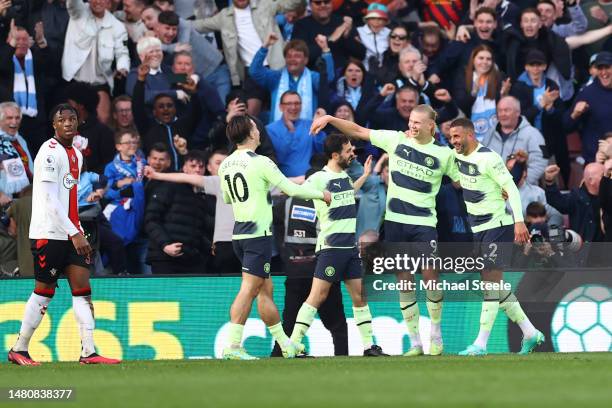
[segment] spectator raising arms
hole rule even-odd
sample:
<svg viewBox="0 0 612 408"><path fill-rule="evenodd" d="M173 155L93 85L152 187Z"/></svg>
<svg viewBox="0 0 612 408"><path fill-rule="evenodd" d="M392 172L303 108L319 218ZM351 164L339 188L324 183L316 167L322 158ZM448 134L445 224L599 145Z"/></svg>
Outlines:
<svg viewBox="0 0 612 408"><path fill-rule="evenodd" d="M98 117L102 123L108 123L110 119L110 95L114 86L114 75L126 78L130 65L130 61L127 46L127 32L125 26L108 11L110 0L90 0L87 6L82 0L67 0L66 4L70 19L65 39L64 53L62 60L63 78L67 81L75 80L84 82L94 85L99 94ZM113 72L113 62L117 71Z"/></svg>
<svg viewBox="0 0 612 408"><path fill-rule="evenodd" d="M20 132L28 141L33 153L36 154L41 144L45 141L47 113L45 104L46 78L45 72L50 61L50 53L45 36L42 22L37 23L35 27L35 42L32 46L30 36L25 28L17 26L13 22L5 44L0 45L0 69L0 101L15 101L20 108L22 117L21 122Z"/></svg>
<svg viewBox="0 0 612 408"><path fill-rule="evenodd" d="M580 127L583 151L582 153L587 163L594 161L598 140L607 132L612 131L612 119L610 115L610 106L612 106L612 53L605 51L601 51L597 56L593 64L597 70L596 78L578 94L572 107L566 112L565 119L565 125L568 130L572 130Z"/></svg>
<svg viewBox="0 0 612 408"><path fill-rule="evenodd" d="M334 60L334 66L345 66L350 57L360 60L364 60L366 53L366 47L358 39L358 34L354 26L354 21L349 17L342 17L334 13L332 9L332 0L310 0L311 15L302 19L297 21L294 28L292 37L294 40L299 39L303 40L308 46L310 58L309 65L309 69L314 69L316 60L322 55L322 51L316 38L320 35L327 37Z"/></svg>
<svg viewBox="0 0 612 408"><path fill-rule="evenodd" d="M134 88L134 115L138 130L143 137L143 148L147 154L155 143L162 143L171 151L171 168L177 171L182 163L182 158L187 152L187 145L198 121L201 106L198 98L193 98L194 108L180 117L176 117L176 105L171 95L160 93L153 99L153 120L149 119L148 113L145 108L145 80L150 71L148 56L145 60L138 68L138 79ZM196 93L196 85L192 78L187 77L185 83L178 84L185 93L192 94Z"/></svg>
<svg viewBox="0 0 612 408"><path fill-rule="evenodd" d="M309 49L304 41L298 40L293 40L286 44L284 51L284 55L286 62L286 67L281 70L274 70L264 67L264 61L268 53L268 49L279 40L278 36L272 32L268 37L253 59L249 73L258 84L271 92L271 113L270 122L281 119L280 98L287 90L296 91L300 96L303 104L300 116L302 119L311 120L318 105L318 91L320 86L325 86L328 84L320 84L320 77L319 73L306 68L309 58ZM316 39L318 45L322 51L322 57L325 61L328 81L332 80L334 76L334 64L327 41L326 36L320 35Z"/></svg>
<svg viewBox="0 0 612 408"><path fill-rule="evenodd" d="M242 83L244 88L248 93L248 114L257 115L261 112L261 104L266 95L248 78L248 69L251 65L256 52L260 49L270 32L275 33L278 39L283 38L274 18L279 12L293 10L300 7L301 0L283 0L279 1L263 0L251 5L250 0L236 0L231 2L230 6L223 9L216 15L194 21L194 28L200 32L220 31L223 44L223 50L231 75L232 85L237 86ZM280 69L285 65L282 57L283 45L282 40L270 47L270 52L267 58L267 64L274 70Z"/></svg>

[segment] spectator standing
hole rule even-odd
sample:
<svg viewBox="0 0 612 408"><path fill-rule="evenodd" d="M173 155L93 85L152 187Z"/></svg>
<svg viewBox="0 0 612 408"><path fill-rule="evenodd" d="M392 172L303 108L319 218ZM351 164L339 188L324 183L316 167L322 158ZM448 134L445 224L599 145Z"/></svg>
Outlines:
<svg viewBox="0 0 612 408"><path fill-rule="evenodd" d="M114 138L112 130L107 126L98 120L96 107L99 99L99 92L96 92L95 88L87 84L75 82L68 85L65 89L65 96L72 107L77 111L79 123L78 130L80 137L84 139L83 141L74 140L81 144L80 148L88 164L88 169L99 174L103 174L104 166L111 161L114 154Z"/></svg>
<svg viewBox="0 0 612 408"><path fill-rule="evenodd" d="M383 52L382 59L382 64L379 66L370 67L369 72L376 77L377 83L380 85L391 82L399 75L399 68L398 70L400 52L411 44L409 33L404 26L400 25L393 28L390 32L388 38L389 43L387 49Z"/></svg>
<svg viewBox="0 0 612 408"><path fill-rule="evenodd" d="M113 76L126 77L130 66L130 61L127 46L127 32L124 25L107 10L110 0L90 0L87 6L82 0L66 0L67 9L70 17L65 39L64 53L62 59L63 78L67 81L75 80L88 83L94 86L99 93L98 117L102 123L107 123L110 119L110 96L114 86ZM116 69L113 73L113 62Z"/></svg>
<svg viewBox="0 0 612 408"><path fill-rule="evenodd" d="M544 173L547 163L543 156L542 148L545 144L544 138L538 130L529 124L528 120L523 116L521 116L521 108L520 103L515 97L507 96L500 99L497 105L497 118L499 122L484 138L482 144L500 155L504 160L508 159L510 155L516 154L519 150L523 150L529 155L527 180L531 183L537 185L540 178Z"/></svg>
<svg viewBox="0 0 612 408"><path fill-rule="evenodd" d="M136 43L146 34L146 28L141 16L143 11L147 4L146 0L122 0L123 10L113 12L115 17L124 24L130 40L134 43Z"/></svg>
<svg viewBox="0 0 612 408"><path fill-rule="evenodd" d="M364 60L366 53L366 48L357 38L359 37L354 25L355 22L349 17L341 17L340 15L333 13L332 4L332 0L310 0L311 15L297 21L294 28L292 38L293 40L302 39L308 46L310 59L309 60L309 69L315 69L317 59L322 55L322 51L316 38L321 35L326 37L334 60L334 66L345 66L351 57L360 60Z"/></svg>
<svg viewBox="0 0 612 408"><path fill-rule="evenodd" d="M579 233L585 242L598 242L603 240L603 233L601 229L601 218L599 194L601 181L604 173L604 166L599 163L590 163L585 167L583 179L580 187L572 189L569 194L562 194L555 182L555 178L559 173L560 169L555 165L548 166L545 171L546 197L548 203L562 213L569 215L571 229Z"/></svg>
<svg viewBox="0 0 612 408"><path fill-rule="evenodd" d="M400 52L398 68L399 74L395 79L395 85L399 88L406 86L411 86L418 90L425 103L429 103L429 98L432 98L433 94L437 88L436 84L429 82L426 78L427 64L421 53L417 48L411 46L405 48Z"/></svg>
<svg viewBox="0 0 612 408"><path fill-rule="evenodd" d="M546 221L549 225L555 225L559 226L563 225L563 217L556 209L547 203L545 191L540 187L527 181L527 164L529 157L525 151L519 150L512 158L506 161L506 165L512 176L518 188L521 199L523 215L527 217L528 207L532 202L538 202L544 206L547 218Z"/></svg>
<svg viewBox="0 0 612 408"><path fill-rule="evenodd" d="M160 94L172 95L176 101L186 102L188 98L188 94L181 90L175 90L171 89L170 79L162 66L163 54L160 39L153 37L143 37L138 41L137 48L138 55L141 61L147 61L149 71L146 76L145 83L145 104L150 107L154 98ZM133 96L135 86L138 76L138 68L134 68L128 73L126 84L126 91L128 95Z"/></svg>
<svg viewBox="0 0 612 408"><path fill-rule="evenodd" d="M343 76L336 81L336 91L331 100L331 106L345 102L349 104L360 120L363 116L363 111L366 104L376 93L374 82L368 74L364 66L360 61L354 60L350 60L346 67L344 67L342 71ZM321 99L319 105L324 104Z"/></svg>
<svg viewBox="0 0 612 408"><path fill-rule="evenodd" d="M46 105L45 101L46 81L45 71L49 62L49 51L42 23L38 22L35 27L35 44L30 47L30 37L25 28L12 25L6 43L0 45L0 69L0 101L15 101L19 107L22 115L20 132L29 142L33 153L37 152L41 144L45 141L46 127Z"/></svg>
<svg viewBox="0 0 612 408"><path fill-rule="evenodd" d="M241 265L233 250L232 243L232 236L234 225L234 218L231 205L224 202L220 185L221 181L218 175L218 169L222 161L227 155L227 151L215 151L210 155L206 168L208 175L177 173L158 173L148 166L145 170L145 174L149 179L169 182L190 184L198 189L202 189L207 194L215 197L215 210L213 242L210 265L211 267L210 272L226 274L231 273L240 273L241 269Z"/></svg>
<svg viewBox="0 0 612 408"><path fill-rule="evenodd" d="M496 100L508 94L510 90L510 81L502 79L502 74L495 65L493 57L493 51L486 45L482 44L475 47L472 52L467 66L462 74L457 76L456 83L453 95L456 104L470 118L474 124L476 138L480 141L496 126Z"/></svg>
<svg viewBox="0 0 612 408"><path fill-rule="evenodd" d="M596 77L591 84L582 89L578 94L572 106L565 114L564 121L565 127L568 131L579 129L582 142L582 155L588 164L594 161L599 139L605 134L612 130L612 118L610 114L610 108L612 104L612 52L602 51L596 57L594 64L597 69Z"/></svg>
<svg viewBox="0 0 612 408"><path fill-rule="evenodd" d="M147 263L151 264L153 274L205 273L207 263L211 249L211 238L206 231L214 224L214 210L209 209L206 201L201 196L200 191L196 191L192 185L164 182L157 187L147 206L145 217L145 229L149 238L149 245L147 259ZM183 169L184 174L203 176L205 167L203 159L200 155L192 153L185 158Z"/></svg>
<svg viewBox="0 0 612 408"><path fill-rule="evenodd" d="M391 32L386 26L389 22L388 10L385 5L377 3L371 3L368 7L364 20L366 24L357 28L357 32L360 40L366 49L366 54L363 63L367 69L378 67L383 63L383 54L386 50L388 46L388 38Z"/></svg>
<svg viewBox="0 0 612 408"><path fill-rule="evenodd" d="M233 117L247 114L247 97L244 91L240 90L235 90L230 93L226 99L226 114L222 121L217 122L211 130L210 135L213 150L222 149L232 152L236 149L235 145L229 140L226 134L227 125ZM249 115L251 119L255 123L260 134L260 143L254 152L259 155L266 156L276 163L276 155L265 126L258 118Z"/></svg>
<svg viewBox="0 0 612 408"><path fill-rule="evenodd" d="M457 36L462 41L451 41L437 59L435 64L430 67L430 80L434 83L438 83L445 78L450 78L451 80L457 76L467 64L470 56L474 48L481 44L487 45L493 50L495 63L501 67L505 67L505 60L501 45L496 35L496 31L498 23L496 11L483 6L476 11L474 19L474 32L463 37Z"/></svg>
<svg viewBox="0 0 612 408"><path fill-rule="evenodd" d="M121 95L113 99L112 106L112 117L113 119L111 129L115 132L136 131L132 109L132 99L127 95Z"/></svg>
<svg viewBox="0 0 612 408"><path fill-rule="evenodd" d="M206 148L210 144L209 133L215 122L222 121L225 114L225 108L217 90L214 86L204 79L202 79L195 73L193 59L191 53L185 51L175 52L172 68L172 73L181 75L184 74L193 79L197 86L196 91L201 106L200 119L194 132L192 139L192 147L197 149ZM188 111L194 109L194 104L190 101L186 104L179 104L177 108L178 110L178 115L183 115ZM179 86L175 84L174 87Z"/></svg>
<svg viewBox="0 0 612 408"><path fill-rule="evenodd" d="M138 69L138 79L134 88L134 116L138 131L142 136L144 150L147 154L155 143L163 143L171 153L171 168L176 171L180 168L183 156L187 153L187 147L199 118L200 107L199 98L193 98L194 108L180 117L176 117L176 105L171 95L161 93L156 96L153 101L153 120L149 119L145 106L145 81L150 69L146 60ZM193 95L196 91L196 86L192 78L187 78L187 82L180 87L186 92Z"/></svg>
<svg viewBox="0 0 612 408"><path fill-rule="evenodd" d="M399 88L396 93L394 84L386 84L381 90L379 94L375 95L368 103L366 107L367 117L370 123L373 127L404 131L408 129L408 121L413 108L419 103L419 93L417 89L411 86L406 86ZM390 107L383 104L384 100L391 95L394 95L395 100L394 105Z"/></svg>
<svg viewBox="0 0 612 408"><path fill-rule="evenodd" d="M27 143L19 133L21 121L21 112L19 106L13 102L2 102L0 108L0 206L6 206L12 199L13 195L17 194L30 185L33 177L33 163L32 158L29 152Z"/></svg>
<svg viewBox="0 0 612 408"><path fill-rule="evenodd" d="M223 56L219 50L205 37L196 31L192 26L190 22L179 19L178 15L171 11L163 11L158 16L158 22L155 28L156 35L168 48L164 49L166 65L172 65L174 53L181 50L191 51L196 72L214 86L223 99L229 93L231 86L228 67L223 61ZM176 44L174 48L167 46Z"/></svg>
<svg viewBox="0 0 612 408"><path fill-rule="evenodd" d="M318 105L318 92L320 87L329 85L320 83L320 76L318 72L312 71L306 67L309 60L309 49L305 42L300 40L292 40L285 45L284 52L286 67L280 70L274 70L264 67L264 61L268 53L269 48L280 39L276 34L270 34L255 56L249 70L251 77L261 86L271 92L271 108L270 123L279 120L281 116L280 105L280 95L289 90L297 92L300 96L303 104L300 116L302 119L311 120ZM325 61L328 82L332 82L334 75L334 63L325 37L321 35L316 38L318 44L322 51L322 57Z"/></svg>
<svg viewBox="0 0 612 408"><path fill-rule="evenodd" d="M557 24L557 13L556 6L552 0L539 0L537 6L543 26L551 30L558 35L565 38L574 35L578 35L584 33L587 29L587 19L576 0L570 6L569 3L567 9L569 13L570 22L565 24Z"/></svg>
<svg viewBox="0 0 612 408"><path fill-rule="evenodd" d="M233 87L242 84L247 94L248 104L247 108L250 115L257 116L261 110L262 101L266 99L265 91L256 85L249 77L248 70L256 53L260 49L270 32L276 34L277 38L282 38L280 30L274 18L279 12L293 10L300 7L301 0L284 0L278 1L264 0L251 4L251 0L234 0L232 4L211 17L196 20L193 27L200 32L220 31L223 44L223 50L231 75L231 80ZM284 43L280 41L272 45L266 60L270 68L274 70L280 69L285 65L282 56Z"/></svg>
<svg viewBox="0 0 612 408"><path fill-rule="evenodd" d="M111 162L105 166L104 174L108 183L108 189L105 194L105 198L110 201L109 205L113 206L122 205L124 200L134 195L131 193L133 183L143 181L144 173L144 168L147 164L145 159L138 150L139 142L136 134L129 132L118 132L115 137L115 148L117 153Z"/></svg>
<svg viewBox="0 0 612 408"><path fill-rule="evenodd" d="M534 49L529 51L526 57L525 71L520 75L518 79L512 86L510 94L516 97L521 103L521 114L525 116L533 126L541 132L545 141L549 155L554 155L556 161L560 168L565 185L569 182L570 170L570 163L566 135L566 131L563 127L563 115L565 110L560 98L559 86L551 79L546 78L547 65L545 56L541 51Z"/></svg>
<svg viewBox="0 0 612 408"><path fill-rule="evenodd" d="M313 154L317 152L323 152L323 145L326 135L323 131L314 136L310 135L310 127L313 121L300 118L300 112L302 108L302 102L298 93L294 91L286 91L281 95L280 102L280 108L283 116L278 120L266 126L269 135L275 150L279 168L285 176L291 178L304 176L306 172L310 167L309 163Z"/></svg>

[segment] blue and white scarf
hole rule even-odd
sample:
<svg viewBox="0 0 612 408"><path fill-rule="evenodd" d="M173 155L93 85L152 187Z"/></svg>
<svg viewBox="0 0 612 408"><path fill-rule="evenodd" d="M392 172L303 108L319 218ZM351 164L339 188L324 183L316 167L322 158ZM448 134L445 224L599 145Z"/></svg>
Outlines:
<svg viewBox="0 0 612 408"><path fill-rule="evenodd" d="M472 107L471 114L471 119L474 124L475 132L475 136L480 143L488 133L495 127L497 122L496 111L496 104L495 100L486 98L488 85L486 81L482 87L477 84L479 79L475 73L474 82L474 87L477 87L476 99Z"/></svg>
<svg viewBox="0 0 612 408"><path fill-rule="evenodd" d="M113 165L118 173L126 177L132 177L136 179L136 181L142 181L144 173L143 174L144 167L146 163L143 157L141 157L137 152L132 158L131 162L127 163L122 160L119 153L113 158Z"/></svg>
<svg viewBox="0 0 612 408"><path fill-rule="evenodd" d="M17 57L13 54L14 74L14 81L13 96L15 101L21 109L22 114L31 117L36 117L38 113L37 106L36 89L35 85L33 60L31 50L28 50L25 59L25 73Z"/></svg>
<svg viewBox="0 0 612 408"><path fill-rule="evenodd" d="M312 120L314 114L313 109L313 95L312 72L307 68L305 68L297 83L296 92L301 96L302 107L300 115L300 119ZM289 83L289 73L285 67L282 71L279 85L273 98L273 106L274 112L271 122L273 122L281 119L282 113L280 110L280 99L284 92L290 90Z"/></svg>
<svg viewBox="0 0 612 408"><path fill-rule="evenodd" d="M347 85L345 77L342 77L337 83L337 94L343 98L347 102L351 105L354 110L356 110L362 96L362 87L353 88Z"/></svg>
<svg viewBox="0 0 612 408"><path fill-rule="evenodd" d="M533 88L533 102L534 106L538 108L538 112L536 116L534 121L534 125L538 130L542 131L542 125L543 109L540 104L542 98L546 90L546 81L543 77L541 81L542 85L540 87L536 87L529 76L525 70L518 78L518 82L519 81L523 82L529 86Z"/></svg>
<svg viewBox="0 0 612 408"><path fill-rule="evenodd" d="M8 195L10 195L21 191L30 184L28 177L23 174L22 171L27 171L24 167L9 169L4 166L14 159L23 159L18 151L13 144L13 142L19 143L27 156L29 169L31 172L31 158L27 149L23 149L25 145L20 136L12 136L0 130L0 191ZM12 171L15 177L9 178L7 174L8 171ZM15 174L16 172L20 174Z"/></svg>

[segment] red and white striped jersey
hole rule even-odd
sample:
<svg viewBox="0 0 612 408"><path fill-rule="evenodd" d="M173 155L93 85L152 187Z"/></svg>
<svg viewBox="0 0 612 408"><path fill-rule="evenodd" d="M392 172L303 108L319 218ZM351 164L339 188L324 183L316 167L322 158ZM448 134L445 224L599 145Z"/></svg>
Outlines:
<svg viewBox="0 0 612 408"><path fill-rule="evenodd" d="M65 211L71 222L81 232L78 210L77 186L79 179L83 159L80 151L73 147L65 147L53 137L45 142L40 149L34 161L33 198L32 215L29 234L29 239L43 239L68 240L69 238L64 227L58 222L57 217L53 216L53 207L47 200L41 184L45 182L51 182L56 183L58 200L61 205L60 211Z"/></svg>

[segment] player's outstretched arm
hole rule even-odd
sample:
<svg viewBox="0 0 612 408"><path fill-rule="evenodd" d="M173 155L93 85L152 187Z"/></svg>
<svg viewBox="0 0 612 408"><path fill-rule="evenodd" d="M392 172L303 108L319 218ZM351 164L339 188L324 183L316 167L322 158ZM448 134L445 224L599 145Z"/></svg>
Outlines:
<svg viewBox="0 0 612 408"><path fill-rule="evenodd" d="M358 125L352 122L334 117L330 115L325 115L314 120L311 126L310 133L316 135L325 128L328 124L333 126L344 134L352 138L366 141L370 141L370 129Z"/></svg>
<svg viewBox="0 0 612 408"><path fill-rule="evenodd" d="M325 199L325 194L321 191L313 188L306 183L301 185L292 182L283 175L276 165L276 164L266 157L259 156L262 157L260 168L262 173L265 178L271 185L276 187L289 196L294 196L305 199Z"/></svg>
<svg viewBox="0 0 612 408"><path fill-rule="evenodd" d="M152 180L166 181L168 182L177 183L190 184L196 187L203 188L204 186L204 176L197 175L193 174L177 173L164 173L156 172L151 166L146 166L144 170L144 176Z"/></svg>

